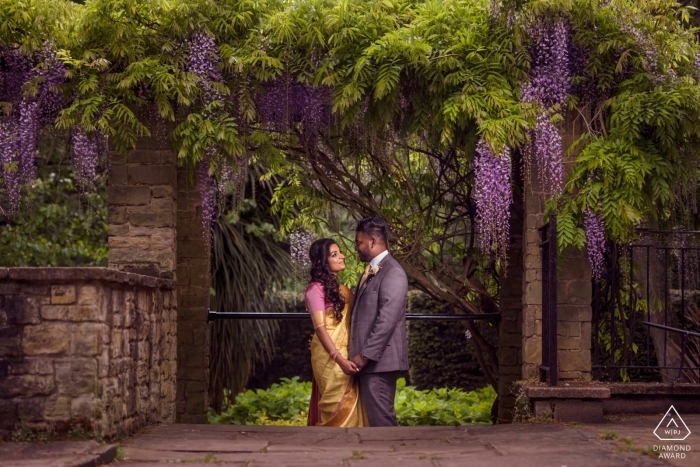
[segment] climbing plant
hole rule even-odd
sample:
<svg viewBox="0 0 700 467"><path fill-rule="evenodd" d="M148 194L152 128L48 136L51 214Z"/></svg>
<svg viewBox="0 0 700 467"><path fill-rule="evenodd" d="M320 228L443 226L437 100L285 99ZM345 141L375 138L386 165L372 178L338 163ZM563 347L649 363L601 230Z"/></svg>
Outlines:
<svg viewBox="0 0 700 467"><path fill-rule="evenodd" d="M219 187L229 182L242 188L249 164L263 161L270 170L266 177L281 177L272 200L283 234L327 224L328 206L341 206L353 217L379 213L391 223L393 250L415 285L460 313L489 311L498 306L499 285L507 271L509 213L518 172L533 173L547 194L547 211L559 214L560 247L586 245L597 275L604 238L629 239L637 226L687 226L696 222L700 59L690 10L672 0L455 0L416 2L408 0L86 0L83 5L63 0L0 0L0 70L2 77L0 131L1 206L9 214L22 209L22 190L33 180L35 147L46 125L70 132L78 183L88 188L107 146L124 154L140 135L158 131L160 123L175 122L171 138L182 164L187 164L200 179L205 237L209 239ZM470 325L477 356L490 382L495 385L498 369L493 345ZM579 123L586 131L571 148L564 147L560 132L565 121ZM571 169L565 173L564 155L572 157Z"/></svg>

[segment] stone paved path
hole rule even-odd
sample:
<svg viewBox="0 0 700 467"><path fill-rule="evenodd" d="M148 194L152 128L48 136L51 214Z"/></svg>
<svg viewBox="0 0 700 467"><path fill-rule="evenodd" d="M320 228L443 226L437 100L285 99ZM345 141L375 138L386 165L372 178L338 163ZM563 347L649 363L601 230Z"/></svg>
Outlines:
<svg viewBox="0 0 700 467"><path fill-rule="evenodd" d="M659 460L652 447L661 443L652 434L661 417L634 416L618 417L599 425L527 424L489 426L447 427L414 427L347 429L294 427L176 425L153 427L141 434L121 442L120 458L109 465L115 467L156 467L173 463L182 463L191 467L208 467L213 465L251 467L279 466L414 467L607 467L700 466L700 415L683 417L692 433L683 444L692 446L685 459ZM45 445L25 443L0 443L0 467L93 467L98 449L109 449L90 441L49 443ZM638 453L648 449L652 452L652 457ZM90 452L94 461L87 462Z"/></svg>

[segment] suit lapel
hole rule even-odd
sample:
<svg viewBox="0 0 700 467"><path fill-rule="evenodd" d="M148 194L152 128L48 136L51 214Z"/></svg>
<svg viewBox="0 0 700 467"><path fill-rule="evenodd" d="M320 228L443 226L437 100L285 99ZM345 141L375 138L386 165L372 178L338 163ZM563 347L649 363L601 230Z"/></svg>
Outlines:
<svg viewBox="0 0 700 467"><path fill-rule="evenodd" d="M369 277L358 286L357 293L354 299L353 307L354 309L354 304L358 301L362 294L368 286L369 281ZM380 266L386 266L387 259L392 255L388 254L379 262ZM375 276L374 281L378 275L381 274L381 267Z"/></svg>

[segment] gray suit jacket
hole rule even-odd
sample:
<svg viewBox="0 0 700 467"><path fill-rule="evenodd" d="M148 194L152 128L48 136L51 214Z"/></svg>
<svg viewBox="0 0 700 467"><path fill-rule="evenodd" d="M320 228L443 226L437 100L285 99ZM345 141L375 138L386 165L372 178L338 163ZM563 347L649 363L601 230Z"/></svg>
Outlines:
<svg viewBox="0 0 700 467"><path fill-rule="evenodd" d="M390 254L380 261L381 269L375 276L367 280L360 289L356 291L351 318L349 352L350 358L360 353L370 360L361 373L375 373L408 370L406 326L406 307L408 284L406 273L400 265Z"/></svg>

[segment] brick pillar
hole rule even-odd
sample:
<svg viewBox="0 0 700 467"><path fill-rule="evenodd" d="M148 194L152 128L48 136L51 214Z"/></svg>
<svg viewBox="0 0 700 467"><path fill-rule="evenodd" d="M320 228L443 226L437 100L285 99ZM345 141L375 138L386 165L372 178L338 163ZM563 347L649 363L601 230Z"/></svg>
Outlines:
<svg viewBox="0 0 700 467"><path fill-rule="evenodd" d="M591 380L591 272L585 251L570 249L559 255L557 292L558 304L558 360L559 380L578 379ZM537 366L541 363L542 311L542 285L540 241L538 229L543 223L544 215L544 195L538 182L535 169L533 168L529 185L526 189L523 257L524 269L522 302L523 308L522 337L523 358L522 367L522 375L524 379L538 377ZM563 133L563 145L566 150L582 133L582 127L568 120Z"/></svg>
<svg viewBox="0 0 700 467"><path fill-rule="evenodd" d="M498 351L499 367L498 392L498 416L499 422L512 422L515 397L513 391L513 383L521 379L522 357L522 316L523 272L523 186L520 168L521 164L520 160L514 158L513 165L513 174L515 182L513 188L513 203L511 207L510 226L510 242L508 248L508 259L507 276L501 281L502 285L500 293L500 309L501 317L499 331L499 347Z"/></svg>
<svg viewBox="0 0 700 467"><path fill-rule="evenodd" d="M176 263L176 170L177 158L167 138L138 138L136 148L130 151L126 158L116 152L110 153L110 166L108 197L108 222L109 267L123 271L172 279Z"/></svg>
<svg viewBox="0 0 700 467"><path fill-rule="evenodd" d="M177 284L178 318L177 334L178 346L177 395L177 421L181 423L206 423L206 413L208 405L209 359L209 337L207 321L209 302L210 273L209 260L210 250L204 239L201 216L201 198L196 177L191 174L186 166L177 170L178 185L177 202Z"/></svg>

